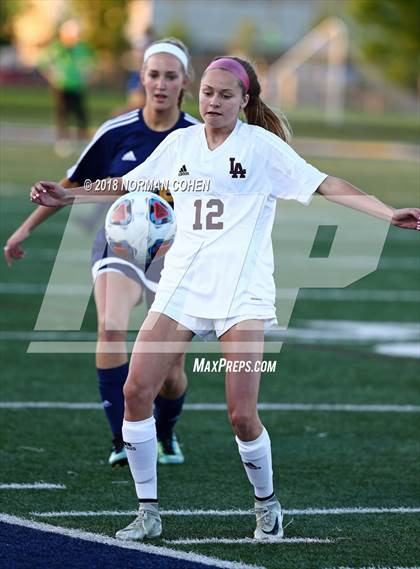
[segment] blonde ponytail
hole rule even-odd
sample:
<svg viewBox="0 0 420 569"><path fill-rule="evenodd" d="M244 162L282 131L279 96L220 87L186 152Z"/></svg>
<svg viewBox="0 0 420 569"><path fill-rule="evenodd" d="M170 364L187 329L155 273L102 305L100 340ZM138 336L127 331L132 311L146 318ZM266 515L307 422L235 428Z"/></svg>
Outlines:
<svg viewBox="0 0 420 569"><path fill-rule="evenodd" d="M259 126L275 134L288 143L291 138L291 129L286 117L282 114L280 117L271 110L262 100L259 96L250 99L244 110L245 115L248 123Z"/></svg>

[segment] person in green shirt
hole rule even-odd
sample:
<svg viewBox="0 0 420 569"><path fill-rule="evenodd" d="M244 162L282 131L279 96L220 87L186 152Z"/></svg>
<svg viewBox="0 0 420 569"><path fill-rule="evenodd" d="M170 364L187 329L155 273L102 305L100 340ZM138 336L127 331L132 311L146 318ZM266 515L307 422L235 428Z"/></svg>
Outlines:
<svg viewBox="0 0 420 569"><path fill-rule="evenodd" d="M94 65L94 59L92 51L80 39L80 27L76 20L67 20L59 28L57 37L42 53L39 61L38 68L49 84L53 92L57 141L56 150L60 150L60 144L68 147L69 135L69 118L72 114L76 118L78 130L78 138L82 140L88 140L88 119L85 94L89 78Z"/></svg>

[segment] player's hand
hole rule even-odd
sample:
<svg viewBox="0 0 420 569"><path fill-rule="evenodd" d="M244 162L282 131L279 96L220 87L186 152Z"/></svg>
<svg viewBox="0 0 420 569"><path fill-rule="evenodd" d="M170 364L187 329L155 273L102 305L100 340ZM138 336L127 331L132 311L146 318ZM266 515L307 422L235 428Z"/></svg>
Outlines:
<svg viewBox="0 0 420 569"><path fill-rule="evenodd" d="M56 207L68 204L69 203L67 190L58 184L59 183L44 181L38 181L31 189L30 194L30 198L33 203L49 207Z"/></svg>
<svg viewBox="0 0 420 569"><path fill-rule="evenodd" d="M20 259L24 257L25 253L20 244L29 236L29 231L22 228L18 228L12 235L8 240L6 244L3 249L4 257L10 268L14 259Z"/></svg>
<svg viewBox="0 0 420 569"><path fill-rule="evenodd" d="M392 217L391 222L394 225L403 228L411 229L420 231L420 208L403 208L401 209L396 209Z"/></svg>

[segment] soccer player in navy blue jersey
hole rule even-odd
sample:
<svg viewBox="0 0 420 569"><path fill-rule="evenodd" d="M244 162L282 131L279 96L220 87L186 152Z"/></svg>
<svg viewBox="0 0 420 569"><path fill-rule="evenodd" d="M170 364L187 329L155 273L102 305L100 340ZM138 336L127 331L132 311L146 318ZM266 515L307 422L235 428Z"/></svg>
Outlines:
<svg viewBox="0 0 420 569"><path fill-rule="evenodd" d="M171 38L154 43L146 50L141 74L146 93L146 103L143 109L137 109L107 121L99 129L74 166L69 169L61 185L68 188L80 186L88 179L92 180L122 176L144 161L163 140L174 130L191 126L199 121L179 110L188 79L192 79L192 71L188 51L182 42ZM98 334L96 365L100 392L104 408L113 436L113 448L108 462L112 466L126 464L127 460L122 438L122 426L124 411L123 387L128 373L128 358L126 350L119 347L125 345L130 312L141 299L144 290L149 307L153 301L163 263L163 258L156 259L146 271L119 257L107 246L103 226L96 235L92 253L92 273L94 280L94 293L97 310ZM173 366L155 402L155 413L158 435L159 463L181 464L184 458L173 429L182 409L187 386L183 360ZM6 260L10 266L13 260L23 257L22 243L36 227L59 209L40 206L34 213L27 218L8 240L4 250Z"/></svg>

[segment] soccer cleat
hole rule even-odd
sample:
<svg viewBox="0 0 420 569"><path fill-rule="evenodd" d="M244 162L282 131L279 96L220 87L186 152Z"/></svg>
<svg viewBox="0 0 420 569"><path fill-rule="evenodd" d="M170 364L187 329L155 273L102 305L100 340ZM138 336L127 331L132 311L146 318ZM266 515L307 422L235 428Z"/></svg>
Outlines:
<svg viewBox="0 0 420 569"><path fill-rule="evenodd" d="M275 496L269 500L265 501L255 501L256 527L254 534L254 539L261 541L277 541L283 538L283 530L282 523L283 517L280 504Z"/></svg>
<svg viewBox="0 0 420 569"><path fill-rule="evenodd" d="M182 464L184 461L184 456L181 449L176 436L174 432L169 438L158 440L158 464Z"/></svg>
<svg viewBox="0 0 420 569"><path fill-rule="evenodd" d="M126 527L116 532L116 538L122 540L127 540L140 541L146 538L156 538L160 536L162 532L162 525L157 503L140 503L138 517Z"/></svg>
<svg viewBox="0 0 420 569"><path fill-rule="evenodd" d="M111 467L124 466L128 463L126 452L123 441L121 437L115 437L112 442L113 442L112 450L108 460L108 463Z"/></svg>

